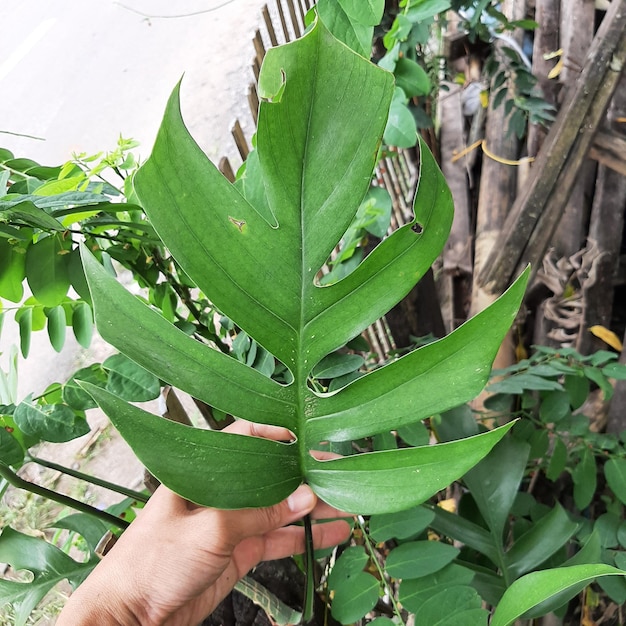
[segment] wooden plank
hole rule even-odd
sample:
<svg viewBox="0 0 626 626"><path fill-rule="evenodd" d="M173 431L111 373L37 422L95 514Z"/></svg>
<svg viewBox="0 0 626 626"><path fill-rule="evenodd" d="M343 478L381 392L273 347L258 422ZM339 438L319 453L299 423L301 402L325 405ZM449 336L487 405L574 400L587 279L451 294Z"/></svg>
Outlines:
<svg viewBox="0 0 626 626"><path fill-rule="evenodd" d="M605 131L601 131L597 133L589 153L589 157L620 174L626 177L626 137L617 133L610 133Z"/></svg>
<svg viewBox="0 0 626 626"><path fill-rule="evenodd" d="M547 78L557 63L557 59L546 59L545 55L557 51L560 46L559 32L560 16L560 0L536 0L535 21L540 25L534 32L532 67L532 72L538 79L545 100L556 107L560 85L557 80ZM535 157L547 134L547 130L543 125L531 124L528 131L527 150L529 156Z"/></svg>
<svg viewBox="0 0 626 626"><path fill-rule="evenodd" d="M260 31L257 29L252 40L255 52L255 59L259 66L261 66L266 52Z"/></svg>
<svg viewBox="0 0 626 626"><path fill-rule="evenodd" d="M575 348L584 354L588 354L598 349L605 349L604 344L589 333L588 328L594 325L600 325L610 328L612 319L614 295L614 279L618 265L624 227L624 208L626 204L626 177L601 164L599 168L589 227L587 247L594 256L592 269L586 281L582 283L583 307L583 320ZM610 134L618 123L607 121L622 118L626 113L626 79L623 75L614 96L607 117L603 125L605 134Z"/></svg>
<svg viewBox="0 0 626 626"><path fill-rule="evenodd" d="M231 130L231 134L233 137L240 155L244 162L247 157L250 150L246 139L241 126L239 120L235 120L235 121Z"/></svg>
<svg viewBox="0 0 626 626"><path fill-rule="evenodd" d="M618 83L626 57L626 0L614 0L596 35L581 76L568 92L555 122L534 164L526 191L515 202L501 234L479 277L479 284L492 294L501 293L516 275L530 262L536 270L552 238L564 208L607 105Z"/></svg>
<svg viewBox="0 0 626 626"><path fill-rule="evenodd" d="M443 268L446 272L471 274L472 270L471 252L472 248L472 237L470 231L470 205L466 157L456 160L455 155L464 149L464 118L462 113L461 86L445 82L446 91L442 90L439 97L441 116L440 147L441 153L441 168L452 194L455 209L452 229L443 252Z"/></svg>
<svg viewBox="0 0 626 626"><path fill-rule="evenodd" d="M248 93L247 98L251 115L253 119L255 126L257 125L258 119L259 102L258 95L255 83L251 83L248 88Z"/></svg>
<svg viewBox="0 0 626 626"><path fill-rule="evenodd" d="M268 34L272 48L273 47L279 46L275 31L267 5L262 6L262 14L263 18Z"/></svg>
<svg viewBox="0 0 626 626"><path fill-rule="evenodd" d="M231 183L235 181L235 175L232 167L227 157L222 157L219 162L218 167L219 170Z"/></svg>
<svg viewBox="0 0 626 626"><path fill-rule="evenodd" d="M301 36L301 32L300 28L296 14L293 0L286 0L291 20L291 23L296 39Z"/></svg>
<svg viewBox="0 0 626 626"><path fill-rule="evenodd" d="M276 6L284 36L286 42L290 42L291 38L290 33L287 26L284 12L281 0L276 0Z"/></svg>

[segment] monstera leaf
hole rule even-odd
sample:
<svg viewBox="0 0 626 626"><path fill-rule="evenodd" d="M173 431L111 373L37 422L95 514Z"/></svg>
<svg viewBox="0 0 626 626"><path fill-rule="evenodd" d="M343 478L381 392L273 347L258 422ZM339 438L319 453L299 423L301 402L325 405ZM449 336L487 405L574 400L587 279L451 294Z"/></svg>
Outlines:
<svg viewBox="0 0 626 626"><path fill-rule="evenodd" d="M218 409L251 421L288 427L296 437L290 444L192 428L158 418L97 387L87 388L146 466L165 484L193 502L225 508L266 506L283 499L303 481L328 503L355 513L389 512L414 506L465 473L503 437L506 427L463 440L438 445L363 454L327 461L316 460L311 454L323 441L344 441L395 429L470 400L485 384L494 355L519 306L524 287L522 279L493 305L444 339L413 352L331 393L317 393L308 382L310 372L321 359L356 336L406 295L441 251L450 227L453 211L450 193L429 151L421 146L420 182L414 205L415 218L379 244L351 274L331 286L318 286L315 277L348 227L369 186L393 91L393 77L338 42L319 20L302 39L267 52L260 78L260 106L256 151L248 162L244 180L232 186L208 160L186 130L180 111L178 87L170 99L152 155L136 175L135 188L151 222L178 263L215 305L291 371L292 382L283 385L229 356L192 339L126 291L85 250L83 254L100 334L125 354L166 381Z"/></svg>

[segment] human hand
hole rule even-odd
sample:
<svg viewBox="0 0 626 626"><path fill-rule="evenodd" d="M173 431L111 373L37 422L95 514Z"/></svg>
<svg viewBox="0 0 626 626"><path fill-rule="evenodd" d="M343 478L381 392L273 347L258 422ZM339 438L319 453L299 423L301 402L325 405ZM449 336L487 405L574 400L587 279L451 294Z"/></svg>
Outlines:
<svg viewBox="0 0 626 626"><path fill-rule="evenodd" d="M345 515L319 500L308 486L302 484L288 499L272 507L240 510L221 510L197 506L182 498L163 486L159 487L135 520L80 587L73 593L57 621L57 626L79 626L88 624L111 625L193 625L205 618L233 588L236 582L261 561L278 559L304 551L304 532L302 527L289 525L311 512L313 519L327 519ZM350 527L344 520L313 525L313 534L316 547L324 549L348 539ZM236 421L228 431L280 440L290 439L291 435L287 429Z"/></svg>

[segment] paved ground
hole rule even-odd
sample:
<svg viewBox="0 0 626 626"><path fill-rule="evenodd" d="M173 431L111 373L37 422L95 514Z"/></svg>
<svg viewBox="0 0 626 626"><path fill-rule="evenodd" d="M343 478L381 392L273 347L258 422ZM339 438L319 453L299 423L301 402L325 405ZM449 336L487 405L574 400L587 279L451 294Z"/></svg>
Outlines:
<svg viewBox="0 0 626 626"><path fill-rule="evenodd" d="M251 67L253 30L261 24L261 0L189 0L176 4L162 0L138 0L85 2L66 0L44 3L34 0L8 1L0 4L0 92L0 147L8 148L18 157L29 157L47 165L56 165L70 158L72 151L92 153L113 148L119 134L141 141L140 155L147 157L171 89L184 73L182 96L183 114L193 135L212 160L229 155L235 167L240 163L229 130L234 119L239 118L249 137L252 125L246 102L247 87L252 78ZM139 485L143 471L124 442L107 428L105 417L94 412L89 418L95 432L107 433L96 443L89 435L70 444L46 446L38 455L90 471L105 478L134 487ZM77 367L105 358L111 349L99 339L88 352L80 349L70 335L62 354L54 353L43 331L34 335L31 356L19 365L19 399L30 392L38 393L55 380L64 381ZM17 327L7 318L0 339L0 368L6 369L7 347L18 342ZM91 497L100 507L120 498L103 492L92 493ZM15 136L12 132L42 137L45 141ZM34 468L27 475L34 480L42 478ZM156 17L188 13L188 17ZM154 16L146 19L137 11Z"/></svg>

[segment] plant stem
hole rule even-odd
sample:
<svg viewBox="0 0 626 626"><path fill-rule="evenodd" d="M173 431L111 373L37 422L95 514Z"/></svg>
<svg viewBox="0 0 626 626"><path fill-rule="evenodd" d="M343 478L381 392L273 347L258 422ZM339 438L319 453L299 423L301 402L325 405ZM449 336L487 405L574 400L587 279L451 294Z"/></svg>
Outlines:
<svg viewBox="0 0 626 626"><path fill-rule="evenodd" d="M100 519L108 525L113 525L118 528L124 529L128 527L129 522L111 514L74 499L70 497L32 483L21 478L8 467L4 463L0 462L0 476L13 486L25 490L81 512L91 515Z"/></svg>
<svg viewBox="0 0 626 626"><path fill-rule="evenodd" d="M144 503L148 502L149 497L145 494L125 487L84 473L34 456L27 456L26 460L37 464L63 473L73 477L121 494L138 501Z"/></svg>
<svg viewBox="0 0 626 626"><path fill-rule="evenodd" d="M302 618L302 623L306 624L312 620L314 611L315 580L314 575L314 548L311 519L310 514L304 517L305 543L304 565L305 571L305 584L303 605Z"/></svg>
<svg viewBox="0 0 626 626"><path fill-rule="evenodd" d="M356 516L356 522L360 529L366 546L367 551L378 572L380 579L386 590L391 602L394 614L398 617L401 623L404 621L402 617L401 610L395 599L394 593L381 567L368 534L360 518Z"/></svg>

